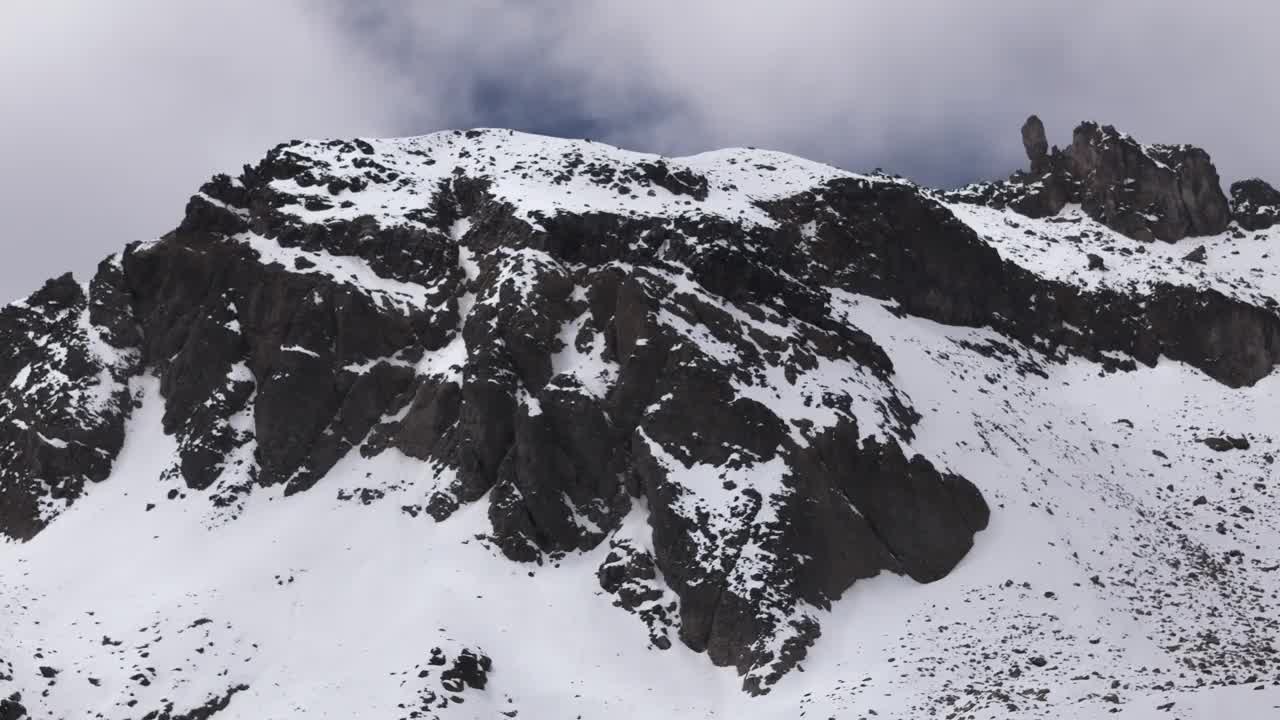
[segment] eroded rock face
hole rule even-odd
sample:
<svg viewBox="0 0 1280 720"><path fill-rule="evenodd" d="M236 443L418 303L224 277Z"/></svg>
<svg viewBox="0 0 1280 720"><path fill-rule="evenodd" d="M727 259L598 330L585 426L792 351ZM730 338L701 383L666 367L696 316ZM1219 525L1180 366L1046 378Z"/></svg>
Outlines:
<svg viewBox="0 0 1280 720"><path fill-rule="evenodd" d="M235 184L225 177L214 178L190 204L183 224L160 243L126 253L124 262L133 310L145 330L144 361L160 375L166 401L165 430L179 436L182 474L191 489L206 489L225 479L215 492L228 505L253 485L285 484L288 493L307 488L365 436L391 403L409 389L412 371L400 363L379 362L403 350L418 353L437 348L455 320L447 301L458 281L456 251L438 231L377 228L367 217L325 224L304 224L276 209L282 200L263 178L278 177L288 169L279 149ZM273 238L256 247L230 238L255 226ZM357 273L344 276L316 269L332 265L336 256ZM372 292L358 280L364 272L385 291Z"/></svg>
<svg viewBox="0 0 1280 720"><path fill-rule="evenodd" d="M167 702L163 708L151 712L144 716L159 720L208 720L219 715L228 708L236 695L248 689L247 685L241 684L228 688L224 693L210 698L200 705L184 712L176 711L173 702Z"/></svg>
<svg viewBox="0 0 1280 720"><path fill-rule="evenodd" d="M28 539L42 529L51 518L81 495L87 484L105 479L124 440L124 424L133 406L126 379L137 370L136 330L127 311L117 305L122 275L116 258L104 262L94 282L87 289L67 275L51 280L27 299L0 309L0 532L17 539Z"/></svg>
<svg viewBox="0 0 1280 720"><path fill-rule="evenodd" d="M1233 183L1230 189L1232 215L1241 227L1251 231L1264 230L1280 222L1280 192L1261 179L1254 178Z"/></svg>
<svg viewBox="0 0 1280 720"><path fill-rule="evenodd" d="M1080 183L1080 199L1086 212L1110 228L1136 239L1175 241L1191 235L1209 235L1224 231L1231 220L1230 208L1221 190L1217 173L1206 151L1187 145L1144 146L1111 127L1085 122L1074 130L1072 144L1062 157L1064 169Z"/></svg>
<svg viewBox="0 0 1280 720"><path fill-rule="evenodd" d="M21 697L16 693L11 697L0 699L0 720L20 720L29 717L25 707L20 703Z"/></svg>
<svg viewBox="0 0 1280 720"><path fill-rule="evenodd" d="M1107 125L1085 122L1075 128L1070 146L1049 151L1042 122L1032 115L1022 129L1023 143L1032 167L1030 173L1016 173L1006 182L977 184L950 194L951 199L1010 208L1035 219L1057 214L1067 203L1079 203L1088 215L1117 232L1138 240L1175 242L1185 237L1217 234L1226 230L1234 214L1221 188L1217 171L1205 150L1188 145L1145 145Z"/></svg>

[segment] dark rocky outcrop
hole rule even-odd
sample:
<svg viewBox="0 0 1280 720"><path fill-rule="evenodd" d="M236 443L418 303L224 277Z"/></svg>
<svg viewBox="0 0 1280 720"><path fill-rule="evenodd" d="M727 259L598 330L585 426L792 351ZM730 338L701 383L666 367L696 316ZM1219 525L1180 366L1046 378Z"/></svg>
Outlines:
<svg viewBox="0 0 1280 720"><path fill-rule="evenodd" d="M1233 183L1230 188L1232 216L1241 227L1247 230L1254 231L1267 229L1280 222L1280 192L1261 179L1253 178Z"/></svg>
<svg viewBox="0 0 1280 720"><path fill-rule="evenodd" d="M1200 264L1205 264L1207 255L1207 251L1204 245L1199 245L1191 251L1184 255L1182 259L1185 261Z"/></svg>
<svg viewBox="0 0 1280 720"><path fill-rule="evenodd" d="M25 540L44 527L52 500L65 504L109 473L131 406L129 379L144 371L157 375L164 402L163 428L178 441L174 469L189 489L232 514L245 494L323 492L329 470L350 454L400 453L423 463L425 480L405 507L443 521L467 503L488 502L489 540L512 560L541 564L609 542L597 579L616 604L645 621L654 647L669 647L674 638L743 674L747 691L762 692L800 662L822 631L812 608L828 608L856 582L887 570L928 584L947 575L967 555L990 512L977 485L907 450L920 417L896 385L893 357L841 312L841 292L892 300L896 311L955 325L988 326L1053 362L1072 352L1112 370L1165 356L1187 362L1228 386L1254 383L1280 361L1280 321L1274 311L1194 287L1163 285L1147 296L1088 290L1040 277L1005 260L930 192L893 179L844 177L757 206L777 222L760 224L697 213L523 212L493 193L493 180L455 170L430 185L396 224L353 211L319 219L307 214L350 209L368 188L403 190L405 181L368 142L281 145L236 178L217 176L192 198L180 226L156 243L133 246L101 267L86 290L67 276L0 315L0 532ZM1172 239L1225 224L1209 157L1194 148L1145 148L1108 128L1082 125L1070 150L1050 150L1038 119L1022 128L1032 171L963 198L1050 216L1071 200L1134 237ZM688 207L711 193L707 177L663 161L617 167L570 152L550 163L548 188L582 177L617 194L665 193ZM476 652L449 671L452 686L483 688L489 660ZM383 493L367 489L338 495L375 503ZM359 172L340 172L333 155ZM634 531L641 511L645 543Z"/></svg>
<svg viewBox="0 0 1280 720"><path fill-rule="evenodd" d="M413 720L419 718L436 718L450 715L448 708L466 705L469 694L484 692L489 683L489 677L493 670L493 660L480 649L462 648L451 656L442 647L432 647L425 662L415 666L412 671L404 674L412 677L419 684L411 700L396 704L403 714L396 715L403 720ZM505 717L513 718L519 716L519 711L513 708L499 713Z"/></svg>
<svg viewBox="0 0 1280 720"><path fill-rule="evenodd" d="M1043 123L1037 115L1031 115L1025 122L1021 130L1022 140L1025 151L1031 163L1031 174L1036 175L1041 175L1051 170L1049 147Z"/></svg>
<svg viewBox="0 0 1280 720"><path fill-rule="evenodd" d="M26 708L21 704L21 697L19 693L15 693L7 698L0 698L0 720L21 720L24 718L29 718Z"/></svg>
<svg viewBox="0 0 1280 720"><path fill-rule="evenodd" d="M1225 452L1231 450L1248 450L1252 445L1246 437L1216 436L1203 438L1202 442L1207 446L1217 452Z"/></svg>
<svg viewBox="0 0 1280 720"><path fill-rule="evenodd" d="M639 172L639 176L649 183L667 190L675 195L687 195L697 200L702 200L706 198L708 191L708 183L705 177L697 174L688 169L671 170L665 162L639 162L636 167Z"/></svg>
<svg viewBox="0 0 1280 720"><path fill-rule="evenodd" d="M226 470L223 459L253 441L250 486L286 483L286 492L306 490L351 448L372 455L392 448L454 472L452 481L431 491L422 505L437 520L488 495L494 539L511 559L528 561L593 547L607 538L640 495L647 500L654 537L653 562L678 597L679 634L686 644L746 673L748 689L761 692L797 662L819 633L817 620L796 615L801 601L825 607L857 579L888 569L931 582L957 563L987 520L980 494L965 480L937 473L923 457L907 461L893 445L864 445L854 422L839 432L848 449L837 464L810 454L782 419L735 388L756 383L773 366L794 378L824 360L863 369L886 396L883 423L908 438L915 415L891 386L892 363L869 336L833 319L826 294L807 283L807 261L788 237L718 220L629 218L601 213L544 217L538 232L512 219L513 209L486 196L482 186L456 178L434 200L435 211L470 221L466 250L478 257L475 278L462 278L459 246L429 232L418 241L420 263L375 268L380 276L428 287L439 299L436 308L393 312L324 274L264 263L227 233L244 227L195 202L196 215L159 245L131 252L124 261L136 315L143 321L146 363L158 368L167 401L166 427L179 435L184 475L192 488L211 487ZM302 161L280 150L234 184L219 183L220 209L286 247L366 260L377 247L403 248L404 231L388 234L359 219L366 241L357 249L342 234L299 227L260 178L305 173ZM740 486L727 516L718 521L691 514L685 498L702 491L650 453L650 442L687 464L729 469L745 451L751 464L780 463L785 499ZM589 377L557 372L555 357L569 352L617 368L616 380L600 391ZM456 375L419 376L406 366L461 341ZM895 502L937 525L916 541L892 517ZM729 310L790 328L790 344L747 329ZM758 544L766 549L748 583L733 555ZM816 534L802 518L829 512L827 496L845 511ZM641 168L657 184L669 177L697 197L700 183L677 173ZM701 536L714 521L727 523L713 561ZM713 354L676 327L698 328L727 350ZM794 557L843 558L839 563L795 567ZM840 411L848 400L831 393L811 400ZM236 414L253 419L250 437L225 420ZM747 589L760 582L784 590L766 595ZM470 312L460 318L462 297L469 294ZM777 635L786 652L768 650ZM763 527L755 518L778 517Z"/></svg>
<svg viewBox="0 0 1280 720"><path fill-rule="evenodd" d="M1074 130L1072 145L1057 159L1057 164L1079 183L1081 202L1086 213L1118 232L1137 239L1175 241L1187 236L1216 234L1225 230L1231 219L1230 209L1221 189L1217 173L1206 151L1188 145L1168 146L1144 146L1111 126L1083 123Z"/></svg>
<svg viewBox="0 0 1280 720"><path fill-rule="evenodd" d="M678 619L679 604L674 596L659 579L657 567L651 552L638 548L633 541L615 538L610 543L610 550L598 569L597 575L601 588L614 597L614 605L637 615L648 626L651 645L659 649L669 649L671 645L671 633Z"/></svg>
<svg viewBox="0 0 1280 720"><path fill-rule="evenodd" d="M492 669L492 662L490 658L482 653L477 653L469 649L463 649L453 660L451 665L441 672L440 677L441 684L444 690L455 693L460 692L466 687L479 690L485 689L488 679L488 675Z"/></svg>
<svg viewBox="0 0 1280 720"><path fill-rule="evenodd" d="M821 194L803 193L786 201L767 204L777 217L796 223L816 222L816 239L812 251L821 264L814 268L818 282L900 302L904 311L950 324L991 326L1051 357L1066 350L1105 364L1103 351L1120 351L1150 366L1162 355L1194 366L1232 387L1251 385L1269 374L1280 358L1280 318L1274 309L1258 307L1214 290L1160 283L1150 295L1133 296L1110 290L1089 291L1066 283L1045 279L1000 258L999 254L942 206L910 187L841 179L828 184Z"/></svg>
<svg viewBox="0 0 1280 720"><path fill-rule="evenodd" d="M229 707L235 695L248 689L247 685L241 684L228 688L226 692L210 698L204 703L185 712L174 713L174 704L167 701L162 709L152 711L142 716L143 720L208 720L218 715Z"/></svg>
<svg viewBox="0 0 1280 720"><path fill-rule="evenodd" d="M977 184L948 194L950 200L1008 207L1032 218L1056 215L1067 203L1079 203L1089 216L1117 232L1138 240L1173 242L1189 236L1212 235L1226 231L1234 213L1221 189L1218 173L1205 150L1188 145L1144 145L1113 127L1085 121L1075 128L1070 146L1049 151L1042 122L1032 115L1022 127L1023 144L1031 164L1030 173L1016 173L1005 182Z"/></svg>
<svg viewBox="0 0 1280 720"><path fill-rule="evenodd" d="M165 429L179 436L183 476L191 488L208 488L226 471L223 461L233 449L253 444L253 464L243 472L259 485L287 483L290 493L310 486L346 451L358 443L408 383L406 371L378 362L408 348L437 348L455 321L447 302L458 280L457 250L439 233L380 228L367 217L323 225L303 223L278 209L282 200L266 181L308 172L282 145L237 182L220 175L201 190L219 204L194 198L184 222L161 243L129 252L123 259L134 311L145 331L144 361L159 372L166 400ZM228 237L251 227L304 259L308 253L352 257L366 261L378 277L401 282L416 280L428 299L438 295L438 306L396 308L357 285L331 275L264 261L256 250ZM237 413L253 416L251 432L229 421ZM346 369L366 363L372 368L364 375ZM244 483L229 490L245 492Z"/></svg>

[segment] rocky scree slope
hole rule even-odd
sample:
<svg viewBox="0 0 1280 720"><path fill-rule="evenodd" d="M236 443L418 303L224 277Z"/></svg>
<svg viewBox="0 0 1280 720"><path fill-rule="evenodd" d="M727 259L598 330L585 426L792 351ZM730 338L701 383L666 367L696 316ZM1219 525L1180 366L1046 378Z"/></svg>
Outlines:
<svg viewBox="0 0 1280 720"><path fill-rule="evenodd" d="M297 141L278 146L235 178L218 174L192 197L176 230L106 259L87 287L65 276L0 312L0 534L33 544L73 505L92 502L94 484L109 484L131 415L144 405L138 378L156 377L163 402L161 426L177 451L161 474L165 502L206 502L209 526L234 525L254 500L324 492L367 507L393 501L407 518L444 524L478 504L488 520L480 539L512 561L535 567L598 552L598 589L643 622L652 648L686 647L738 672L748 694L764 694L803 661L822 633L822 619L853 585L887 571L929 584L951 573L992 518L983 478L956 472L919 437L922 414L892 353L858 321L859 298L883 303L901 322L913 318L978 333L958 346L1033 382L1057 366L1085 363L1106 375L1179 360L1223 389L1249 387L1266 378L1280 357L1280 321L1265 281L1214 263L1218 248L1276 222L1276 192L1260 180L1234 184L1228 202L1206 153L1186 146L1144 146L1111 128L1083 123L1067 151L1049 151L1038 119L1022 129L1032 172L943 194L889 176L852 174L776 153L738 149L670 160L587 143L485 129L395 140ZM336 466L390 455L408 457L423 470L408 487L367 475L364 486L327 487ZM1214 258L1158 262L1143 242L1217 234ZM451 649L464 667L454 685L483 690L491 661L482 651ZM208 700L220 713L240 685ZM1088 264L1064 265L1058 244Z"/></svg>

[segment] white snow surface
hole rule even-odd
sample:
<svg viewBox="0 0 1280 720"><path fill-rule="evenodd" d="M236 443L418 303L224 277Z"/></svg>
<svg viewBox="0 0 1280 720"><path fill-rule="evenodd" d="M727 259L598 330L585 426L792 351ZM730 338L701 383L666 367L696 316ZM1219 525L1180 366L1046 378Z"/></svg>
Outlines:
<svg viewBox="0 0 1280 720"><path fill-rule="evenodd" d="M440 181L451 178L456 167L471 177L486 177L493 182L490 190L497 199L514 204L524 218L536 225L535 213L600 211L624 215L677 216L683 214L713 215L765 225L775 222L752 202L792 195L838 177L869 177L779 152L747 148L725 149L676 159L630 151L597 142L552 137L501 129L482 129L469 131L445 131L417 137L367 140L378 162L400 175L396 182L372 184L356 193L347 189L332 198L334 202L350 201L353 205L313 211L296 204L284 209L305 221L317 222L371 215L383 225L410 223L405 214L422 207ZM590 180L585 171L592 165L617 172L642 162L665 162L672 171L689 169L708 178L708 195L704 201L659 188L632 187L628 194ZM339 178L360 176L364 171L353 164L364 154L345 152L322 141L304 141L288 151L327 164L327 173ZM302 187L293 179L273 181L274 188L303 198L325 189ZM454 227L455 236L466 231L466 224ZM572 169L572 177L556 179Z"/></svg>

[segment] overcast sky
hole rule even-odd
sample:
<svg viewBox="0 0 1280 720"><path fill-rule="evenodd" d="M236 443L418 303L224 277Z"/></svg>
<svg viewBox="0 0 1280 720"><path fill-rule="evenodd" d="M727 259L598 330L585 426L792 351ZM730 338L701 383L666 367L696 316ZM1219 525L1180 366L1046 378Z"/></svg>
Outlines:
<svg viewBox="0 0 1280 720"><path fill-rule="evenodd" d="M1002 176L1025 164L1017 128L1031 111L1045 119L1051 143L1067 144L1073 124L1089 118L1117 125L1148 142L1188 142L1208 147L1226 183L1251 175L1280 181L1280 99L1272 77L1280 66L1280 3L1268 0L1185 3L1174 0L1097 0L1021 2L1002 0L646 0L637 3L606 0L43 0L0 3L0 263L0 299L25 295L47 277L68 269L84 276L99 259L131 240L155 237L177 224L187 197L214 171L234 171L280 141L296 137L409 135L456 127L499 126L601 140L639 150L683 154L739 144L781 149L852 169L881 167L936 186Z"/></svg>

